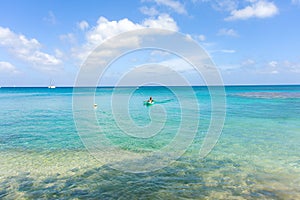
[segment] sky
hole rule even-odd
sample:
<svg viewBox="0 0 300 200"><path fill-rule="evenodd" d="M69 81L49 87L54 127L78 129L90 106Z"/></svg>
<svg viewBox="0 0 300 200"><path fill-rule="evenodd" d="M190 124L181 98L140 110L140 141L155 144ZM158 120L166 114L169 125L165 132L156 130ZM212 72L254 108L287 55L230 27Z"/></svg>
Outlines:
<svg viewBox="0 0 300 200"><path fill-rule="evenodd" d="M128 31L138 30L144 28L160 28L175 31L193 40L204 50L215 65L221 75L224 84L228 85L261 84L300 84L300 0L156 0L107 1L97 0L83 0L71 1L49 0L0 0L0 86L48 86L51 80L58 86L74 86L77 76L83 64L94 49L108 40ZM116 60L104 76L101 85L113 85L127 72L140 66L149 63L171 66L181 74L187 73L189 69L178 55L171 55L170 52L154 50L142 50L132 52ZM203 84L194 75L185 75L194 85ZM155 75L164 75L165 71L156 66ZM143 76L131 76L137 79L143 80ZM170 77L164 76L165 80Z"/></svg>

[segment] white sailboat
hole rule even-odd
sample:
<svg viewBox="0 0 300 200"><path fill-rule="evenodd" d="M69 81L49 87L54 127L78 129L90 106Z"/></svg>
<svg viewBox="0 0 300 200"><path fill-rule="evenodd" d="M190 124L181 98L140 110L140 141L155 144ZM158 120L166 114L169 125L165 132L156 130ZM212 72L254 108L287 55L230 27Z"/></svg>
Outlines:
<svg viewBox="0 0 300 200"><path fill-rule="evenodd" d="M49 89L53 89L57 87L54 85L52 79L50 82L50 85L48 87Z"/></svg>

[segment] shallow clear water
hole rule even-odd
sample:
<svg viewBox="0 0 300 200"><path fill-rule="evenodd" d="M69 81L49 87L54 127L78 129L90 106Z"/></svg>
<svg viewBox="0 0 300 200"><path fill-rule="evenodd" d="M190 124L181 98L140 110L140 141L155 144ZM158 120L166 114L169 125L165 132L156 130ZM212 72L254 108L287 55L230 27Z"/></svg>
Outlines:
<svg viewBox="0 0 300 200"><path fill-rule="evenodd" d="M9 199L36 199L40 198L49 199L111 199L175 199L300 199L300 86L238 86L226 88L226 118L222 134L212 152L203 159L199 159L199 151L209 125L211 114L211 105L209 93L205 87L193 87L200 109L200 123L193 141L183 156L166 167L158 170L146 173L129 173L110 168L110 153L98 160L89 153L76 130L72 106L72 88L0 88L0 198ZM110 106L113 88L98 88L95 94L95 102L99 106L94 111L99 126L111 143L124 150L135 152L154 151L166 146L176 134L181 118L180 102L172 91L163 87L142 87L135 90L129 102L129 113L135 125L143 127L149 124L151 120L150 113L159 107L164 109L166 115L164 127L159 133L150 138L129 137L121 131L115 122ZM176 91L186 98L180 101L190 101L191 96L183 86ZM142 102L152 96L157 102L153 106L147 107ZM117 94L120 100L129 93L130 88L123 88ZM88 88L82 88L81 96L91 95ZM186 109L188 114L192 115L195 109L191 107ZM156 115L152 120L159 122L163 119ZM92 131L87 128L90 134L97 134ZM84 118L84 109L81 114ZM187 127L187 132L192 131Z"/></svg>

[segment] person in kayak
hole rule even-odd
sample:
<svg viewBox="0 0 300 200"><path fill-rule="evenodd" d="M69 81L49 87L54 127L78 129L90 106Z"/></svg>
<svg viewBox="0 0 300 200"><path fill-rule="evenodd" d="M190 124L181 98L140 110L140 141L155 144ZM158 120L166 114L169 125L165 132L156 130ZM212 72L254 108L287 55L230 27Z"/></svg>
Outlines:
<svg viewBox="0 0 300 200"><path fill-rule="evenodd" d="M152 97L150 97L148 101L150 103L154 102L153 101Z"/></svg>

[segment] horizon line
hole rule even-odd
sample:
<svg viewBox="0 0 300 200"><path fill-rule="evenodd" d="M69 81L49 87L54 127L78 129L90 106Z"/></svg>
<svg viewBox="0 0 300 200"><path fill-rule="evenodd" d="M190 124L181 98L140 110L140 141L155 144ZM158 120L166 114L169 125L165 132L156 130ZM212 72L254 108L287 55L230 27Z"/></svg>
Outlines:
<svg viewBox="0 0 300 200"><path fill-rule="evenodd" d="M190 87L188 86L195 87L218 87L222 86L226 87L235 86L300 86L300 83L296 84L297 83L293 84L233 84L215 85L121 85L117 86L111 85L107 85L89 86L78 86L66 85L56 86L56 88L102 88L109 87L107 88L122 87ZM0 88L48 88L48 86L41 86L29 85L19 86L15 85L11 86L10 85L6 86L0 86Z"/></svg>

